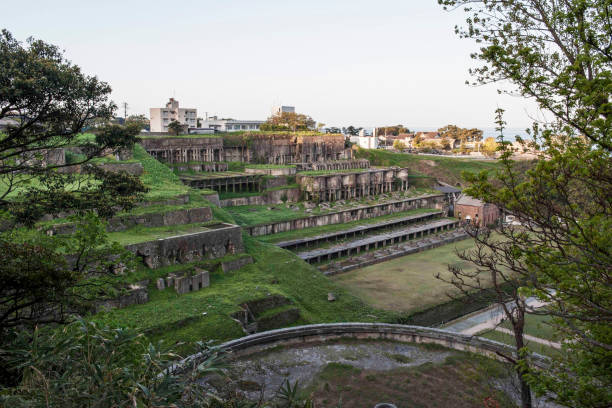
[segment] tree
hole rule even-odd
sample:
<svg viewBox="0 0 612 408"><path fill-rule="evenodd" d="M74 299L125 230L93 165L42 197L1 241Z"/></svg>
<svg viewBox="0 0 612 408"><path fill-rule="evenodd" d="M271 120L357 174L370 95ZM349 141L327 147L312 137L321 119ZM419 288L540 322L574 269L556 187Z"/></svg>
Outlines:
<svg viewBox="0 0 612 408"><path fill-rule="evenodd" d="M266 122L261 125L259 129L266 131L274 130L285 131L303 131L313 129L315 128L316 122L309 116L293 112L280 112L268 118Z"/></svg>
<svg viewBox="0 0 612 408"><path fill-rule="evenodd" d="M139 126L141 130L145 129L149 129L150 125L150 121L149 120L145 115L141 114L137 115L130 115L125 121L128 125L133 123Z"/></svg>
<svg viewBox="0 0 612 408"><path fill-rule="evenodd" d="M63 321L67 314L76 312L85 303L98 295L108 285L102 277L114 275L113 267L127 259L122 248L107 242L104 225L97 217L110 217L118 211L131 209L146 190L138 178L125 173L108 173L89 162L95 157L122 149L132 149L140 127L132 123L126 126L108 125L117 106L108 101L111 90L106 83L82 74L79 68L66 61L58 48L38 40L29 40L25 47L3 29L0 42L0 119L10 117L16 122L0 135L0 181L3 185L0 197L0 215L3 227L0 237L0 274L3 284L0 288L0 338L4 339L8 328ZM79 227L76 233L68 236L50 236L34 224L44 216L72 216ZM69 165L63 161L65 148L76 146L80 152ZM95 122L95 135L82 135L80 131ZM82 166L81 174L65 173L68 167L77 164Z"/></svg>
<svg viewBox="0 0 612 408"><path fill-rule="evenodd" d="M362 128L361 127L357 128L351 125L346 128L346 133L353 136L357 136Z"/></svg>
<svg viewBox="0 0 612 408"><path fill-rule="evenodd" d="M473 129L460 128L454 125L448 125L439 129L440 136L467 142L473 142L482 140L483 131L478 129L473 128Z"/></svg>
<svg viewBox="0 0 612 408"><path fill-rule="evenodd" d="M400 140L396 139L393 143L393 148L397 150L402 150L406 149L406 146L404 142Z"/></svg>
<svg viewBox="0 0 612 408"><path fill-rule="evenodd" d="M173 120L168 124L168 128L169 132L177 136L184 132L184 126L179 122L175 120Z"/></svg>
<svg viewBox="0 0 612 408"><path fill-rule="evenodd" d="M481 149L482 153L488 156L494 156L496 152L497 148L497 143L494 137L489 137L485 139L484 143L482 143Z"/></svg>
<svg viewBox="0 0 612 408"><path fill-rule="evenodd" d="M469 14L467 27L456 29L460 36L477 40L481 48L473 57L482 64L471 70L477 84L505 81L515 85L509 92L533 99L554 118L546 123L535 123L531 130L532 142L518 140L539 150L539 161L524 175L512 158L512 149L502 132L498 138L502 169L493 174L465 175L472 185L466 193L499 206L521 222L521 226L505 226L497 231L513 251L498 251L494 242L484 238L482 242L496 260L511 266L512 272L524 280L523 295L534 295L548 305L534 312L553 316L555 324L565 339L563 356L557 357L549 370L537 370L524 359L519 368L535 390L541 393L548 392L564 406L609 407L612 403L612 294L610 277L612 268L612 163L610 159L612 144L612 111L610 101L612 85L612 25L610 21L611 5L609 1L597 0L554 2L541 0L526 0L509 2L458 0L439 0L446 7L464 8Z"/></svg>
<svg viewBox="0 0 612 408"><path fill-rule="evenodd" d="M450 150L451 148L451 143L448 137L444 136L441 140L440 143L441 147L445 150Z"/></svg>

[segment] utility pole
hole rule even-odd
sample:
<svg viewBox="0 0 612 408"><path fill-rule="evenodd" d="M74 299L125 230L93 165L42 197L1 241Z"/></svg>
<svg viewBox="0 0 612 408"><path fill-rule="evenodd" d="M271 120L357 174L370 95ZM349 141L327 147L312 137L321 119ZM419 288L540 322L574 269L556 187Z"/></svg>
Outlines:
<svg viewBox="0 0 612 408"><path fill-rule="evenodd" d="M128 106L127 102L125 102L123 103L124 113L124 120L127 120L127 110Z"/></svg>

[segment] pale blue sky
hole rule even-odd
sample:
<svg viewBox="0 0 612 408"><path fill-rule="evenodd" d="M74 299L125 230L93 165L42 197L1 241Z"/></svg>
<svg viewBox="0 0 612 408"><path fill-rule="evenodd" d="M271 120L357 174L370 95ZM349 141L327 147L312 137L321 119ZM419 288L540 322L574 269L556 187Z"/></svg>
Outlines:
<svg viewBox="0 0 612 408"><path fill-rule="evenodd" d="M507 110L506 119L510 127L524 127L537 112L533 104L520 98L498 95L494 86L472 88L465 85L471 61L468 54L476 47L470 41L457 39L453 26L463 20L462 12L447 13L433 0L340 0L278 1L274 0L162 1L99 1L79 0L25 1L4 15L0 23L22 41L31 36L59 45L71 61L111 84L117 104L127 101L130 107L128 113L148 113L148 108L161 106L174 94L183 107L195 107L202 117L204 112L242 119L266 119L273 104L295 105L297 110L329 125L346 126L350 124L367 127L402 123L412 128L441 126L448 123L472 127L493 127L494 110L499 106Z"/></svg>

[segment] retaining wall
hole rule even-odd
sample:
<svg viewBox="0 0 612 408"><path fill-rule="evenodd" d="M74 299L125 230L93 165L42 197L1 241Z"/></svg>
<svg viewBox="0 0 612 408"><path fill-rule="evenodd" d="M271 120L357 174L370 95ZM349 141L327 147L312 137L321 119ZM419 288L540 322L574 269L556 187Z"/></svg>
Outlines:
<svg viewBox="0 0 612 408"><path fill-rule="evenodd" d="M202 207L188 209L168 211L161 213L149 213L138 215L129 215L114 217L108 220L107 231L112 232L123 231L136 226L141 225L147 227L160 227L164 226L189 224L201 222L206 222L212 220L212 210L208 207ZM73 223L57 224L51 228L52 234L70 234L76 232L76 225Z"/></svg>
<svg viewBox="0 0 612 408"><path fill-rule="evenodd" d="M393 201L391 202L359 207L321 215L316 215L287 221L283 221L258 225L244 228L251 236L260 236L301 229L341 223L345 223L358 220L373 218L404 211L420 208L429 208L443 210L447 209L447 204L444 194L437 195L429 195Z"/></svg>
<svg viewBox="0 0 612 408"><path fill-rule="evenodd" d="M164 266L189 262L199 260L220 258L227 254L242 253L244 249L240 227L232 224L221 223L210 227L202 231L191 233L134 244L127 245L126 248L141 258L144 264L149 268L154 269Z"/></svg>
<svg viewBox="0 0 612 408"><path fill-rule="evenodd" d="M220 200L220 206L225 207L249 205L256 205L279 204L284 203L282 198L286 197L285 202L297 202L300 198L300 190L296 188L291 189L287 189L267 191L261 195L244 197L235 198Z"/></svg>
<svg viewBox="0 0 612 408"><path fill-rule="evenodd" d="M245 167L245 173L254 174L258 174L274 176L281 176L296 175L296 167L270 168L253 168Z"/></svg>
<svg viewBox="0 0 612 408"><path fill-rule="evenodd" d="M370 340L390 340L409 343L437 344L447 348L479 354L494 359L505 361L499 354L514 355L512 347L495 341L475 336L461 334L439 329L416 326L376 323L327 323L286 328L257 333L224 343L220 347L225 350L232 352L232 357L243 357L279 346L288 347L295 347L313 343L323 343L329 341L345 339ZM203 357L204 353L198 353L188 357L170 368L170 372L179 373L191 367ZM531 357L532 361L536 366L543 367L548 366L549 358L533 353Z"/></svg>

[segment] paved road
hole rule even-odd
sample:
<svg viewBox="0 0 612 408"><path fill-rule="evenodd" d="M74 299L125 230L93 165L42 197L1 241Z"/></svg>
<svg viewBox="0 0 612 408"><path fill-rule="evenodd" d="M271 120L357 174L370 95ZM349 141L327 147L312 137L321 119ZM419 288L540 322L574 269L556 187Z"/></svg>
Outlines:
<svg viewBox="0 0 612 408"><path fill-rule="evenodd" d="M499 324L505 317L502 307L500 305L496 305L471 314L446 324L443 328L447 330L459 333L473 335L490 328L493 328ZM534 309L542 306L544 304L534 297L530 297L526 301L528 307ZM507 306L512 310L515 306L514 302L508 302Z"/></svg>

